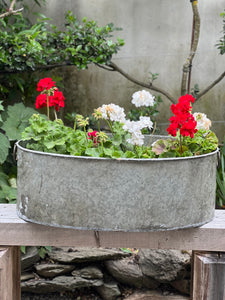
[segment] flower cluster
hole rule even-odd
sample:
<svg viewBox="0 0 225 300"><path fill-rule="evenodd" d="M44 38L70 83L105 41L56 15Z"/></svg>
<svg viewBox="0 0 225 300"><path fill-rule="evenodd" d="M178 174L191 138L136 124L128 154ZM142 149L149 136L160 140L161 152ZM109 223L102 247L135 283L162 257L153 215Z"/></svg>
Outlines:
<svg viewBox="0 0 225 300"><path fill-rule="evenodd" d="M45 90L49 90L53 87L55 87L55 82L51 80L53 79L49 78L45 78L43 79L42 79L38 82L37 87L37 91L40 92L44 91Z"/></svg>
<svg viewBox="0 0 225 300"><path fill-rule="evenodd" d="M127 142L133 145L138 145L140 146L144 144L144 136L141 131L142 129L147 127L148 128L151 130L153 126L153 122L150 119L150 117L143 117L141 116L139 120L140 121L134 121L126 120L123 126L123 129L127 131L131 134L131 138L128 139Z"/></svg>
<svg viewBox="0 0 225 300"><path fill-rule="evenodd" d="M121 123L125 121L125 118L126 116L124 112L124 108L122 108L119 106L115 104L111 103L112 104L104 105L103 105L96 110L99 114L100 113L101 118L105 120L109 120L113 122L116 121L121 122Z"/></svg>
<svg viewBox="0 0 225 300"><path fill-rule="evenodd" d="M88 139L92 140L94 145L97 145L98 143L98 138L97 133L99 132L95 131L89 131L88 134Z"/></svg>
<svg viewBox="0 0 225 300"><path fill-rule="evenodd" d="M144 141L144 136L142 133L142 128L148 128L151 130L153 127L153 123L149 117L145 116L140 116L139 121L132 121L126 119L126 115L123 108L115 104L112 103L107 105L103 105L97 109L95 111L93 115L96 120L103 119L112 123L117 121L123 125L123 129L131 134L131 138L128 139L127 142L134 145L139 145L139 146L143 145ZM147 106L154 106L154 97L148 92L144 90L136 92L132 95L132 102L136 107Z"/></svg>
<svg viewBox="0 0 225 300"><path fill-rule="evenodd" d="M131 101L136 107L147 106L153 106L154 104L154 99L155 97L151 95L148 91L143 90L141 91L135 92L132 96L132 101Z"/></svg>
<svg viewBox="0 0 225 300"><path fill-rule="evenodd" d="M171 109L174 115L170 119L171 124L170 125L167 130L169 134L175 137L177 134L178 129L183 137L188 136L190 136L192 139L197 131L197 123L194 117L191 113L192 105L191 107L191 102L194 103L195 99L191 96L193 95L186 94L188 95L181 96L179 99L177 105L173 104L171 105Z"/></svg>
<svg viewBox="0 0 225 300"><path fill-rule="evenodd" d="M113 103L102 106L95 110L93 115L98 124L98 132L89 127L89 118L78 114L73 117L74 124L73 128L65 126L62 120L58 119L55 111L55 120L50 122L49 115L49 107L53 106L57 111L60 107L64 107L64 98L61 92L56 88L55 83L51 78L44 78L38 82L37 90L41 93L36 100L36 108L47 107L48 120L41 115L34 115L29 119L30 125L26 129L22 135L23 140L33 141L27 144L29 149L36 150L81 156L120 158L139 158L172 157L181 157L204 154L216 150L218 144L218 140L213 132L208 129L211 123L205 114L195 113L193 116L191 112L192 108L191 104L195 99L190 95L181 96L177 104L172 104L171 109L174 115L170 119L171 124L167 130L173 136L178 138L170 138L160 139L150 146L151 138L148 143L148 146L144 145L146 140L143 133L149 130L151 132L153 127L153 123L149 117L148 110L143 106L152 105L155 109L154 97L149 93L145 91L137 92L133 94L132 102L138 107L138 113L133 120L127 118L123 108ZM106 122L111 132L109 135L101 130L102 120Z"/></svg>
<svg viewBox="0 0 225 300"><path fill-rule="evenodd" d="M202 113L197 112L193 114L194 117L197 122L197 127L195 127L199 130L201 129L205 130L209 130L211 126L211 120L207 118L207 116L203 113Z"/></svg>
<svg viewBox="0 0 225 300"><path fill-rule="evenodd" d="M60 111L59 110L60 107L64 107L64 101L65 99L62 92L58 90L59 89L55 87L55 82L50 78L45 78L40 80L37 86L37 91L41 93L37 96L35 105L37 109L39 109L45 107L54 107L56 111Z"/></svg>

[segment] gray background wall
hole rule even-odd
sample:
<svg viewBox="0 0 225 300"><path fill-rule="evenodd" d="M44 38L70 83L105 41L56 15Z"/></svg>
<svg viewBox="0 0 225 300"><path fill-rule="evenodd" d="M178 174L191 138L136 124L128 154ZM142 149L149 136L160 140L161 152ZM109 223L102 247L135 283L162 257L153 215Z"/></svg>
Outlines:
<svg viewBox="0 0 225 300"><path fill-rule="evenodd" d="M80 20L84 17L96 20L100 26L112 22L118 27L122 27L124 30L115 34L125 39L125 45L118 54L112 60L137 79L149 82L149 72L160 74L155 84L166 90L177 98L180 94L182 67L189 53L192 25L192 8L189 0L94 0L47 0L47 6L40 11L45 15L52 18L55 24L62 26L64 19L64 13L70 9ZM105 103L116 103L127 108L132 107L130 103L131 97L134 92L142 88L130 82L115 72L108 72L93 65L86 70L78 71L72 66L59 71L64 79L65 93L68 104L67 109L83 113L90 113L95 108ZM196 82L202 90L218 77L224 71L225 63L225 55L221 56L215 46L222 34L222 19L219 15L225 8L224 0L200 0L198 4L201 17L201 32L198 50L193 62L192 81L192 87ZM224 136L225 122L225 78L215 87L194 106L194 111L200 111L206 113L210 119L214 121L214 128L220 136ZM163 96L164 103L160 107L159 122L167 122L170 115L170 102ZM41 9L34 7L36 11Z"/></svg>

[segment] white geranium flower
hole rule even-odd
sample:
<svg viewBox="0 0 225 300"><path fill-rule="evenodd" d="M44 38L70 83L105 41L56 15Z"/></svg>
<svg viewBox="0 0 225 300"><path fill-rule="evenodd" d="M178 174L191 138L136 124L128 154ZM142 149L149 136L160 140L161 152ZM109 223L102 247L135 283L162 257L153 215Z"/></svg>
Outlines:
<svg viewBox="0 0 225 300"><path fill-rule="evenodd" d="M127 139L127 142L134 145L139 145L139 146L143 145L144 141L144 137L141 132L141 123L140 125L139 121L134 121L126 120L123 126L123 129L127 131L131 134L131 138Z"/></svg>
<svg viewBox="0 0 225 300"><path fill-rule="evenodd" d="M100 110L102 114L102 118L107 120L116 121L123 123L124 123L125 119L126 116L124 112L124 108L121 108L120 106L110 103L112 104L105 105L101 105L103 106L97 109Z"/></svg>
<svg viewBox="0 0 225 300"><path fill-rule="evenodd" d="M132 101L131 101L136 107L147 106L153 106L154 104L154 99L155 97L148 92L149 91L143 90L141 91L135 92L132 96Z"/></svg>
<svg viewBox="0 0 225 300"><path fill-rule="evenodd" d="M131 133L133 132L140 131L141 129L140 125L138 121L125 120L123 127L123 129Z"/></svg>
<svg viewBox="0 0 225 300"><path fill-rule="evenodd" d="M127 139L127 142L133 145L137 145L142 146L144 143L144 136L141 134L132 134L130 139Z"/></svg>
<svg viewBox="0 0 225 300"><path fill-rule="evenodd" d="M142 129L147 127L150 129L152 129L153 125L153 123L150 118L151 117L145 117L141 116L139 120L140 121L137 121L125 120L123 127L123 129L127 131L131 134L131 138L127 140L127 142L134 145L138 145L140 146L144 144L144 136L141 131Z"/></svg>
<svg viewBox="0 0 225 300"><path fill-rule="evenodd" d="M150 129L150 131L153 127L153 123L150 118L151 117L144 116L140 116L139 121L140 125L142 128L142 129L146 127Z"/></svg>
<svg viewBox="0 0 225 300"><path fill-rule="evenodd" d="M200 129L209 130L209 129L211 125L211 120L207 118L206 114L202 113L194 113L193 115L194 117L197 122L197 127L195 127L199 130Z"/></svg>

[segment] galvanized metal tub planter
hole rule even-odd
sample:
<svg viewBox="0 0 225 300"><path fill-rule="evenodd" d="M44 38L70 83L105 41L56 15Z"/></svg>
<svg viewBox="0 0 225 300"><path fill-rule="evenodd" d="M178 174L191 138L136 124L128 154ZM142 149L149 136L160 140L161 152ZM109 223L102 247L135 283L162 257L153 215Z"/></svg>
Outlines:
<svg viewBox="0 0 225 300"><path fill-rule="evenodd" d="M18 171L18 183L17 214L24 220L45 225L82 229L106 230L115 231L141 231L168 230L192 227L196 227L208 222L214 217L215 203L216 175L217 151L205 155L182 158L142 159L114 159L72 156L39 152L26 149L20 141L17 145Z"/></svg>

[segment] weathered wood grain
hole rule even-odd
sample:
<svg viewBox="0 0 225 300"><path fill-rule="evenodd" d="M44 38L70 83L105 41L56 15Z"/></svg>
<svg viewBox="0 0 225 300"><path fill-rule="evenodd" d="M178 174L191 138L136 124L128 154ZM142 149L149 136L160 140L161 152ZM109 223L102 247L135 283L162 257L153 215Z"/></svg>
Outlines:
<svg viewBox="0 0 225 300"><path fill-rule="evenodd" d="M3 300L21 300L20 293L20 247L0 247L0 299Z"/></svg>
<svg viewBox="0 0 225 300"><path fill-rule="evenodd" d="M193 258L194 262L193 267L193 294L192 296L194 300L221 300L225 299L225 253L207 252L194 252L194 256Z"/></svg>
<svg viewBox="0 0 225 300"><path fill-rule="evenodd" d="M215 217L213 221L203 226L196 228L168 231L146 232L127 232L105 231L79 230L51 227L26 222L17 217L15 204L0 204L0 245L40 245L86 247L130 247L156 249L178 249L217 251L225 251L225 210L216 210Z"/></svg>

